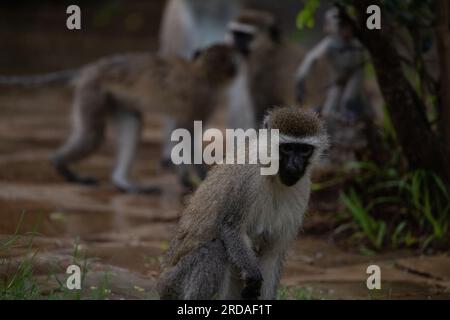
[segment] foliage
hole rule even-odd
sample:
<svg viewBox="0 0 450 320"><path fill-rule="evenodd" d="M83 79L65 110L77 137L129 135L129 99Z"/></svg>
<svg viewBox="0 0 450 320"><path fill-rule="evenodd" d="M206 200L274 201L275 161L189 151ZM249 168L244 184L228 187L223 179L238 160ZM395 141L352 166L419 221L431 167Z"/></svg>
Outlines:
<svg viewBox="0 0 450 320"><path fill-rule="evenodd" d="M281 285L277 293L277 299L280 300L310 300L314 299L313 294L313 288L309 287L287 286Z"/></svg>
<svg viewBox="0 0 450 320"><path fill-rule="evenodd" d="M0 300L18 300L41 299L62 300L99 299L107 299L111 291L108 288L108 275L106 272L98 287L92 287L90 291L86 292L81 290L70 290L66 288L65 281L60 280L54 271L47 276L48 283L52 280L57 283L58 287L49 291L44 290L43 287L46 283L38 282L34 274L35 267L38 250L33 249L33 242L36 232L28 233L21 236L20 231L24 215L22 214L14 235L5 240L0 243L0 256L7 256L9 251L16 246L22 246L22 242L26 242L26 249L27 255L17 265L6 258L0 259L0 268L6 271L4 275L0 275ZM73 263L82 266L82 271L81 286L84 287L85 278L89 271L89 266L86 257L80 257L78 243L74 244Z"/></svg>
<svg viewBox="0 0 450 320"><path fill-rule="evenodd" d="M373 249L380 249L385 246L394 247L416 247L422 250L432 246L448 245L449 236L450 206L450 192L440 177L431 171L419 170L408 171L403 164L404 160L395 137L395 133L386 113L383 131L383 153L390 158L378 164L372 161L351 163L346 169L357 172L349 188L341 194L341 198L346 208L346 218L351 228L357 232L352 237L365 238Z"/></svg>
<svg viewBox="0 0 450 320"><path fill-rule="evenodd" d="M306 0L304 6L304 7L298 14L296 20L296 24L298 29L302 30L306 28L313 28L315 24L315 20L314 16L316 11L319 7L320 5L320 1L318 0Z"/></svg>
<svg viewBox="0 0 450 320"><path fill-rule="evenodd" d="M433 25L435 16L432 0L381 0L361 3L360 0L339 0L334 2L343 9L353 21L356 33L373 56L381 53L378 47L368 45L376 39L388 39L384 37L375 37L365 29L364 16L361 12L367 3L381 5L383 14L382 21L384 29L390 30L389 40L395 42L395 50L398 54L405 81L410 83L414 92L408 94L411 99L404 99L406 107L400 108L392 103L388 105L392 115L392 121L386 107L382 131L382 147L374 152L372 159L347 165L351 180L350 185L341 195L341 199L346 208L345 223L337 228L341 231L351 229L357 232L351 238L365 239L372 249L380 249L384 247L415 247L423 249L449 244L450 198L446 173L445 159L439 151L441 138L436 125L440 120L442 107L438 94L439 82L433 78L425 60L425 55L430 53L433 43ZM297 17L297 25L299 29L314 26L314 15L317 9L317 1L307 0L304 7ZM408 144L410 140L404 139L414 133L414 137L427 136L430 148ZM392 88L385 83L380 84L386 102L395 101ZM377 75L383 74L383 69L390 65L386 61L378 59L375 69ZM414 151L428 150L433 152L422 153L419 162L415 157ZM410 110L417 117L405 117L402 110ZM406 104L407 100L414 103ZM319 188L324 186L314 185Z"/></svg>
<svg viewBox="0 0 450 320"><path fill-rule="evenodd" d="M0 279L0 300L11 299L34 299L39 296L40 292L36 282L33 278L33 263L35 258L36 252L34 252L30 256L19 263L16 270L10 275L3 275ZM19 234L20 228L23 221L23 215L22 213L19 223L13 236L0 243L0 255L5 256L3 253L7 252L22 238ZM8 265L8 261L5 259L0 259L0 267L7 269ZM27 244L27 251L31 252L32 240L34 235L32 232L30 239Z"/></svg>

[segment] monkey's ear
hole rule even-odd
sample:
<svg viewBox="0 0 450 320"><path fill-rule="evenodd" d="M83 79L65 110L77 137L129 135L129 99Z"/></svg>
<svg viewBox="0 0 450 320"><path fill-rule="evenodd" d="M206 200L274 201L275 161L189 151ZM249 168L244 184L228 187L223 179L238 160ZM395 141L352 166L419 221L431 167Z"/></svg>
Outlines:
<svg viewBox="0 0 450 320"><path fill-rule="evenodd" d="M193 62L194 61L198 59L199 57L203 52L203 50L201 49L197 49L194 53L192 57Z"/></svg>

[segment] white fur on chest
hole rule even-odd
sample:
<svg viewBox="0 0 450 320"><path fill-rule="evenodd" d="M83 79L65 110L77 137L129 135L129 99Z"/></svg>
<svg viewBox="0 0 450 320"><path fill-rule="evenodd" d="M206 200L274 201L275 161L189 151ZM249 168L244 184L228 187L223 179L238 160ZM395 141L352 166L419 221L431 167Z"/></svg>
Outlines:
<svg viewBox="0 0 450 320"><path fill-rule="evenodd" d="M308 205L310 190L310 182L309 177L305 176L294 186L290 187L283 186L280 188L272 188L268 185L263 188L270 188L273 190L261 190L263 194L267 195L262 203L254 204L248 217L248 228L250 238L256 238L261 235L278 238L283 238L288 241L296 237L298 230L302 223L304 215ZM277 190L274 193L273 189Z"/></svg>
<svg viewBox="0 0 450 320"><path fill-rule="evenodd" d="M248 83L248 73L246 65L242 65L238 75L230 87L228 97L228 106L229 110L228 121L228 125L232 128L239 128L244 129L255 128L256 125L254 115L253 104Z"/></svg>

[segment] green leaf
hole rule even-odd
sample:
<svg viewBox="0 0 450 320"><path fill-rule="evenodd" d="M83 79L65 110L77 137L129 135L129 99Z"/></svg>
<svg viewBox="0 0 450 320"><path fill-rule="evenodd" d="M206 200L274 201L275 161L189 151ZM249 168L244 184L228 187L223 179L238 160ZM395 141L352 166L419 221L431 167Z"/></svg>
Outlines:
<svg viewBox="0 0 450 320"><path fill-rule="evenodd" d="M296 20L296 24L298 29L303 30L306 28L313 28L315 24L315 21L314 17L315 13L319 7L320 5L320 1L318 0L307 0L305 3L304 7L298 14Z"/></svg>

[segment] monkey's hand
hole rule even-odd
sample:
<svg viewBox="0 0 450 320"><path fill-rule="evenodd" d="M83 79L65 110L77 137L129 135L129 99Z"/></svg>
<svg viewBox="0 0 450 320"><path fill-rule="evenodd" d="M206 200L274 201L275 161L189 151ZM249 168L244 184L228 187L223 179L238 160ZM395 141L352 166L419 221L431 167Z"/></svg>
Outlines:
<svg viewBox="0 0 450 320"><path fill-rule="evenodd" d="M256 272L251 275L246 275L244 278L244 283L245 281L244 287L241 293L241 295L242 299L247 300L256 300L259 298L262 284L263 280L263 278L261 274L258 269L258 272Z"/></svg>
<svg viewBox="0 0 450 320"><path fill-rule="evenodd" d="M298 103L303 103L305 98L306 92L305 82L302 80L297 80L296 85L296 99Z"/></svg>
<svg viewBox="0 0 450 320"><path fill-rule="evenodd" d="M255 300L260 296L261 287L263 279L255 253L251 247L251 241L246 234L243 234L239 229L239 220L236 219L236 215L231 215L227 217L221 231L222 239L228 255L231 261L234 265L239 270L244 282L244 287L241 293L241 297L244 299Z"/></svg>

